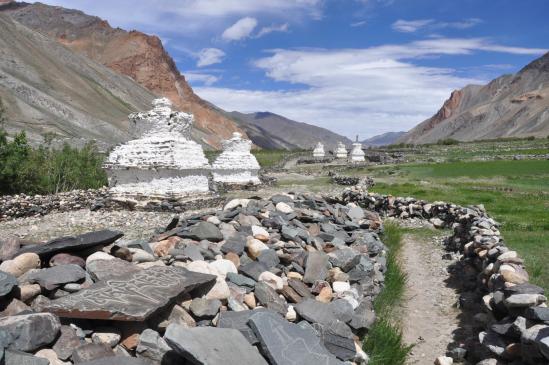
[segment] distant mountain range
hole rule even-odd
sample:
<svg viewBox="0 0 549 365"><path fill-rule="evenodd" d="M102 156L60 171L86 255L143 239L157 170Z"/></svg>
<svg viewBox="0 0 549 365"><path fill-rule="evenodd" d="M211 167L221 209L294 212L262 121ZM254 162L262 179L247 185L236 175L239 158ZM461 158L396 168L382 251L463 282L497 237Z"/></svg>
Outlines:
<svg viewBox="0 0 549 365"><path fill-rule="evenodd" d="M530 63L516 74L498 77L485 86L469 85L460 90L454 91L436 114L418 125L399 138L397 142L421 144L435 142L442 139L450 138L462 141L508 137L525 137L529 136L544 137L549 136L549 52Z"/></svg>
<svg viewBox="0 0 549 365"><path fill-rule="evenodd" d="M233 111L227 114L237 122L239 126L245 130L251 140L257 145L267 149L308 149L313 148L320 140L329 149L333 149L340 141L346 144L352 143L348 138L339 135L326 129L300 122L297 122L276 114L268 112L261 112L245 114Z"/></svg>
<svg viewBox="0 0 549 365"><path fill-rule="evenodd" d="M397 132L389 132L374 136L363 141L362 140L362 144L366 146L382 146L389 145L394 143L402 136L407 133L403 131Z"/></svg>

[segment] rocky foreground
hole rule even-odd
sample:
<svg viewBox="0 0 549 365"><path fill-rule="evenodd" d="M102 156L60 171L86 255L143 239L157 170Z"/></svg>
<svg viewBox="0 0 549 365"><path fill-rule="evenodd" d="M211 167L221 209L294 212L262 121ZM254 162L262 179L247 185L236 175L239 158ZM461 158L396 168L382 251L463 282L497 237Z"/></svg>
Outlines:
<svg viewBox="0 0 549 365"><path fill-rule="evenodd" d="M2 304L0 316L0 344L5 364L245 364L321 364L366 363L368 358L361 348L359 340L375 320L372 302L381 289L384 277L386 249L377 234L381 228L380 215L363 209L352 203L342 204L336 201L304 194L273 195L270 199L239 199L228 202L222 210L181 219L175 218L153 237L137 240L124 240L122 232L107 230L60 238L39 244L8 240L0 247L0 295Z"/></svg>

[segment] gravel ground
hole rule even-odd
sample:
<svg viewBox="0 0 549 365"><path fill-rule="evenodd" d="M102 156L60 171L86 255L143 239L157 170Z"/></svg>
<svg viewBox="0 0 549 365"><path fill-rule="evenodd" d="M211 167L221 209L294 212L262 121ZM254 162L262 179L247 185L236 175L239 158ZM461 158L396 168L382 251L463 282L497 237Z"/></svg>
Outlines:
<svg viewBox="0 0 549 365"><path fill-rule="evenodd" d="M176 214L172 213L129 211L100 211L92 212L86 209L69 212L55 213L35 218L22 218L0 223L0 231L2 237L16 236L26 240L35 241L49 240L56 237L79 234L95 230L108 229L119 230L125 233L125 239L149 238L157 227L165 227ZM198 211L185 213L190 214Z"/></svg>

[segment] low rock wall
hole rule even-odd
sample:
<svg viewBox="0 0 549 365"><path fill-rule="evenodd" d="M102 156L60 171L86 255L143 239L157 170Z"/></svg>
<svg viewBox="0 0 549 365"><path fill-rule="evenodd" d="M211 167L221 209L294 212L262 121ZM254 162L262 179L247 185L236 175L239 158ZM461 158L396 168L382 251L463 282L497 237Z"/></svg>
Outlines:
<svg viewBox="0 0 549 365"><path fill-rule="evenodd" d="M517 253L506 246L499 229L501 225L488 215L482 205L468 207L442 202L430 203L412 198L398 198L391 196L369 193L356 186L343 192L343 202L352 202L386 216L404 219L413 218L428 219L436 228L451 228L453 232L446 242L447 248L462 253L461 263L464 267L463 286L466 290L460 296L460 305L479 309L474 319L482 327L475 338L470 338L465 345L468 362L485 365L508 364L549 364L549 309L546 304L547 299L542 288L529 283L529 276L522 260Z"/></svg>

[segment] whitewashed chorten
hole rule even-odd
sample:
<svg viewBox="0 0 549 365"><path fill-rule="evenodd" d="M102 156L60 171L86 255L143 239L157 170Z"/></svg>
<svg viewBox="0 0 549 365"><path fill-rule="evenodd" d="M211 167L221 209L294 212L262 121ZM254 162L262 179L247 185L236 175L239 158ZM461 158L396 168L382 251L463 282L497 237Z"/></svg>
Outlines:
<svg viewBox="0 0 549 365"><path fill-rule="evenodd" d="M116 147L110 154L104 166L108 174L110 190L113 194L127 197L178 198L209 192L208 178L210 173L210 167L201 146L190 139L191 130L194 119L194 115L181 112L172 112L171 103L167 98L153 100L153 109L147 112L129 114L130 130L135 139Z"/></svg>
<svg viewBox="0 0 549 365"><path fill-rule="evenodd" d="M325 154L324 145L320 142L319 141L313 151L313 157L316 158L324 158L325 156Z"/></svg>
<svg viewBox="0 0 549 365"><path fill-rule="evenodd" d="M353 144L353 148L351 152L350 157L351 161L356 162L361 162L365 161L365 154L362 148L362 144L358 141L358 134L355 141Z"/></svg>
<svg viewBox="0 0 549 365"><path fill-rule="evenodd" d="M345 146L342 142L338 142L337 147L335 151L336 158L340 159L347 158L347 150Z"/></svg>
<svg viewBox="0 0 549 365"><path fill-rule="evenodd" d="M242 135L235 131L232 138L223 142L223 152L217 157L212 166L213 181L234 184L260 184L259 174L260 166L256 158L250 152L252 144L251 140L242 139Z"/></svg>

